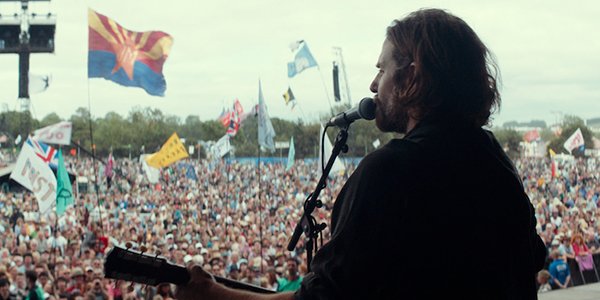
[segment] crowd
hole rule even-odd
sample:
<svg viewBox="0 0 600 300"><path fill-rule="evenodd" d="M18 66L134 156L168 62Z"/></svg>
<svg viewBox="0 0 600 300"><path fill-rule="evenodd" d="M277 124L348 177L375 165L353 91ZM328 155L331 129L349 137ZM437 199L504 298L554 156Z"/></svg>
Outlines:
<svg viewBox="0 0 600 300"><path fill-rule="evenodd" d="M123 159L117 159L112 180L107 180L90 159L67 158L69 169L88 182L75 184L75 204L62 216L38 214L36 201L29 191L0 192L0 300L9 299L151 299L156 300L173 298L174 286L166 283L155 287L104 278L103 261L109 249L114 245L124 246L127 242L134 249L147 248L148 253L159 254L180 265L199 264L215 275L257 285L274 291L295 290L307 271L304 238L300 240L294 252L285 250L291 235L303 212L303 203L313 190L320 176L316 162L298 160L288 172L282 163L262 164L259 170L255 164L185 160L163 170L160 183L149 183L139 162ZM557 174L553 178L549 158L521 158L515 162L536 213L538 231L551 253L546 269L537 275L541 291L569 286L563 264L569 257L585 264L587 255L600 252L600 228L598 202L600 194L600 160L592 158L557 161ZM350 164L344 174L333 174L318 198L325 204L314 212L317 220L328 223L333 202L354 165ZM326 227L322 240L328 241L329 233ZM95 176L99 183L96 189Z"/></svg>
<svg viewBox="0 0 600 300"><path fill-rule="evenodd" d="M525 189L534 207L537 220L537 230L547 246L549 254L545 269L538 273L539 292L572 286L570 270L567 260L576 260L579 270L596 272L592 255L600 253L600 226L598 202L600 195L600 162L599 158L575 159L568 157L561 159L556 158L554 176L552 170L552 163L547 159L520 159L515 163L521 175Z"/></svg>

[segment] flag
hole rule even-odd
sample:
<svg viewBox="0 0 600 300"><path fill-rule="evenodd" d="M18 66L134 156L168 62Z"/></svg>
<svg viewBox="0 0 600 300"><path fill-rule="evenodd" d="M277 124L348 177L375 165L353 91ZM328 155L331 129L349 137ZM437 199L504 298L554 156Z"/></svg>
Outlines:
<svg viewBox="0 0 600 300"><path fill-rule="evenodd" d="M71 182L65 165L64 160L61 149L58 149L58 159L57 180L56 203L56 212L58 216L63 215L65 211L67 206L73 204L74 200Z"/></svg>
<svg viewBox="0 0 600 300"><path fill-rule="evenodd" d="M539 133L537 129L533 129L525 133L523 137L526 142L531 142L536 140L540 138L540 137Z"/></svg>
<svg viewBox="0 0 600 300"><path fill-rule="evenodd" d="M288 154L288 158L287 162L286 171L289 171L292 167L294 163L295 157L295 149L293 136L292 136L290 141L290 145Z"/></svg>
<svg viewBox="0 0 600 300"><path fill-rule="evenodd" d="M227 128L228 127L230 123L231 111L228 109L223 108L223 110L217 119L220 121L223 126Z"/></svg>
<svg viewBox="0 0 600 300"><path fill-rule="evenodd" d="M259 145L263 148L267 149L271 152L275 152L275 145L273 139L276 134L272 125L268 112L267 107L264 100L261 86L261 82L259 80L259 99L258 116L259 120L258 125L258 135Z"/></svg>
<svg viewBox="0 0 600 300"><path fill-rule="evenodd" d="M374 148L378 148L379 147L381 143L379 139L376 139L372 144Z"/></svg>
<svg viewBox="0 0 600 300"><path fill-rule="evenodd" d="M192 164L188 164L187 166L186 175L187 178L196 181L198 180L197 177L195 169Z"/></svg>
<svg viewBox="0 0 600 300"><path fill-rule="evenodd" d="M236 135L241 123L241 119L240 116L243 115L243 108L241 104L237 98L234 103L233 108L230 113L229 121L229 125L226 133L232 137Z"/></svg>
<svg viewBox="0 0 600 300"><path fill-rule="evenodd" d="M36 198L41 215L45 215L51 212L52 204L56 202L57 179L46 161L36 152L38 150L32 145L36 144L29 137L27 141L28 142L24 143L14 168L9 177L19 183L28 190L32 191Z"/></svg>
<svg viewBox="0 0 600 300"><path fill-rule="evenodd" d="M142 169L146 175L148 182L153 183L158 183L159 181L160 174L160 170L156 168L152 167L147 164L147 159L151 157L153 155L149 154L141 154L139 160L142 165Z"/></svg>
<svg viewBox="0 0 600 300"><path fill-rule="evenodd" d="M303 42L304 44L304 40L297 40L299 41L295 41L291 43L290 44L289 46L292 52L296 51L300 46Z"/></svg>
<svg viewBox="0 0 600 300"><path fill-rule="evenodd" d="M321 143L323 134L325 133L323 125L321 125L319 137L319 146L320 144L319 153L319 158L318 163L319 167L319 171L321 174L323 169L327 164L329 159L332 153L333 147L327 135L325 135L324 143L325 144ZM345 171L345 166L338 156L336 158L328 176ZM323 161L322 157L323 152L325 158Z"/></svg>
<svg viewBox="0 0 600 300"><path fill-rule="evenodd" d="M155 153L150 157L146 158L148 165L156 168L160 168L168 166L177 161L181 159L185 158L189 156L183 144L178 136L176 132L171 135L171 136L163 145L159 151Z"/></svg>
<svg viewBox="0 0 600 300"><path fill-rule="evenodd" d="M21 144L20 143L22 139L21 135L19 134L15 139L14 141L15 145Z"/></svg>
<svg viewBox="0 0 600 300"><path fill-rule="evenodd" d="M127 30L111 19L94 11L89 8L88 13L89 30L88 78L104 78L125 86L142 87L149 95L164 96L166 88L166 83L162 72L164 63L168 56L174 40L169 34L159 31L136 32Z"/></svg>
<svg viewBox="0 0 600 300"><path fill-rule="evenodd" d="M291 102L289 101L295 101L295 98L291 89L291 87L288 87L288 89L283 95L284 100L286 105L287 105Z"/></svg>
<svg viewBox="0 0 600 300"><path fill-rule="evenodd" d="M579 127L565 142L563 145L565 149L571 153L572 153L572 150L579 147L584 146L584 139L581 131Z"/></svg>
<svg viewBox="0 0 600 300"><path fill-rule="evenodd" d="M29 93L32 94L39 93L43 92L48 89L51 80L50 76L46 75L37 75L30 73L29 74Z"/></svg>
<svg viewBox="0 0 600 300"><path fill-rule="evenodd" d="M63 121L58 123L41 128L34 131L33 138L39 141L51 144L70 145L71 141L72 129L72 123L67 121Z"/></svg>
<svg viewBox="0 0 600 300"><path fill-rule="evenodd" d="M213 157L217 157L220 158L224 156L231 151L231 146L229 140L229 135L225 135L221 138L212 146L211 151L213 155Z"/></svg>
<svg viewBox="0 0 600 300"><path fill-rule="evenodd" d="M317 63L311 53L307 46L306 42L303 42L295 56L294 61L288 63L288 77L293 77L301 72L306 69L312 67L317 66Z"/></svg>
<svg viewBox="0 0 600 300"><path fill-rule="evenodd" d="M28 138L26 142L33 150L36 155L45 163L49 165L51 169L56 169L58 164L58 153L56 149L44 143L33 138Z"/></svg>
<svg viewBox="0 0 600 300"><path fill-rule="evenodd" d="M111 178L113 175L114 159L112 153L110 153L108 158L106 166L104 170L104 176L108 178Z"/></svg>
<svg viewBox="0 0 600 300"><path fill-rule="evenodd" d="M77 150L76 148L72 148L70 151L70 155L72 156L76 156L77 154Z"/></svg>
<svg viewBox="0 0 600 300"><path fill-rule="evenodd" d="M557 174L557 170L556 163L554 158L556 154L551 148L548 149L551 160L551 177L554 178L555 178Z"/></svg>

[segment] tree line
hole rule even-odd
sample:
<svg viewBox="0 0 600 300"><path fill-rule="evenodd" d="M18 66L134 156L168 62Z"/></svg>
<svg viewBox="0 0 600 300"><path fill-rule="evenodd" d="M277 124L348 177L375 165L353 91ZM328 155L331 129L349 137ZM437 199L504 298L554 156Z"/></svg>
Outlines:
<svg viewBox="0 0 600 300"><path fill-rule="evenodd" d="M226 134L226 129L219 120L202 120L196 115L189 115L183 121L179 116L166 115L159 109L135 107L125 117L113 112L108 113L103 117L91 118L87 108L78 108L74 114L66 120L61 119L56 113L51 113L40 120L34 119L29 112L21 112L11 111L0 113L0 134L5 133L11 140L7 144L11 144L18 135L24 138L37 129L63 121L71 121L73 128L72 138L73 146L63 148L64 152L79 145L88 150L92 150L92 137L97 156L106 157L111 151L115 157L136 157L143 153L152 153L158 151L164 142L175 132L185 140L186 147L193 146L196 150L193 156L197 157L200 150L200 157L206 157L206 150L201 145L200 141L216 141ZM318 157L320 123L306 123L300 119L293 121L276 118L270 118L277 136L273 140L279 142L289 142L291 137L294 136L295 157L299 159ZM357 157L363 156L374 149L373 142L378 139L382 145L394 137L392 133L383 133L378 130L373 122L358 120L350 127L348 141L348 151L344 156ZM230 139L236 157L258 156L258 121L256 116L250 116L245 119L236 135ZM288 149L278 149L273 153L261 152L261 156L287 156ZM329 128L328 134L333 144L338 130ZM346 106L335 107L335 111L341 111L348 108Z"/></svg>
<svg viewBox="0 0 600 300"><path fill-rule="evenodd" d="M117 157L136 157L143 153L152 153L157 151L173 132L177 132L180 137L185 139L187 145L196 148L194 157L206 157L206 150L201 145L200 141L215 141L225 135L226 130L218 119L201 121L198 115L189 115L183 120L177 116L165 114L159 109L135 107L125 117L111 111L103 117L90 119L90 112L85 108L79 108L67 120L72 122L73 129L72 140L74 145L62 148L65 152L78 145L88 150L92 150L92 136L96 154L103 158L111 152ZM293 121L276 118L270 118L276 133L275 141L286 142L294 137L295 155L297 159L318 157L320 124L316 122L306 123L300 119ZM37 129L63 121L56 113L51 113L40 120L34 119L29 112L8 111L0 113L0 134L6 134L10 139L1 146L11 145L19 134L23 139ZM376 128L375 123L359 120L350 127L348 141L348 152L342 155L350 157L361 157L374 149L373 141L380 140L381 146L396 136L391 133L382 133ZM581 128L586 145L593 145L592 138L593 134L581 118L574 116L566 116L563 120L561 133L557 134L544 126L540 132L541 140L550 141L549 146L557 153L566 152L561 145L577 128ZM231 138L235 157L252 157L258 155L258 128L257 117L249 116L242 124L236 136ZM514 129L497 127L492 129L499 141L513 159L519 155L519 144L523 139L523 134ZM261 152L261 156L287 156L288 149L282 149L272 153ZM335 128L328 130L329 139L334 143L338 130ZM348 109L347 105L333 108L335 113ZM573 154L577 156L584 155L576 150ZM328 116L322 116L323 121Z"/></svg>

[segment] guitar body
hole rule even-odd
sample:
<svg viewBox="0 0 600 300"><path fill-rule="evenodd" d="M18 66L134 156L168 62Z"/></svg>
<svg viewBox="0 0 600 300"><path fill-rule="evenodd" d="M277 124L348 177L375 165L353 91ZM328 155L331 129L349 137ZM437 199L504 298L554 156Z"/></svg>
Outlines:
<svg viewBox="0 0 600 300"><path fill-rule="evenodd" d="M155 286L161 283L166 282L178 285L186 284L190 279L190 275L187 269L183 266L170 262L164 257L158 255L154 256L137 251L115 246L109 252L105 260L104 267L105 277L108 278L133 282ZM217 282L234 289L246 290L261 293L276 293L273 291L257 286L225 278L217 276L214 276Z"/></svg>

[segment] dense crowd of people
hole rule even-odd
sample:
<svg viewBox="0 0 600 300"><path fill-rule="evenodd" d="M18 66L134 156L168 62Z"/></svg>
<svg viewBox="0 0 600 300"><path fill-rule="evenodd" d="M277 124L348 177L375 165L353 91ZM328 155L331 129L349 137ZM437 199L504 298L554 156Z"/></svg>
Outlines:
<svg viewBox="0 0 600 300"><path fill-rule="evenodd" d="M286 251L292 233L303 212L303 205L321 175L316 162L298 160L290 170L278 163L256 165L230 161L184 160L162 170L160 183L150 183L139 162L118 158L111 181L106 179L101 168L95 168L92 159L67 158L67 162L73 173L88 180L75 183L75 205L68 208L64 215L39 215L35 199L29 191L1 191L0 199L0 300L9 299L166 299L174 297L174 285L162 284L155 287L104 278L103 260L113 245L127 246L139 250L143 245L148 253L159 254L180 265L199 264L215 275L259 286L275 291L296 290L307 271L304 238L300 239L295 251ZM581 264L588 262L588 256L600 252L600 228L598 202L600 195L600 161L596 158L559 160L553 178L549 158L521 158L515 162L526 190L536 211L537 229L551 253L546 269L538 274L540 291L568 287L570 282L563 265L568 258L575 259ZM319 196L324 206L314 212L318 220L328 221L333 203L348 175L352 173L354 165L348 164L345 174L333 174ZM329 239L329 231L324 229L323 242Z"/></svg>

